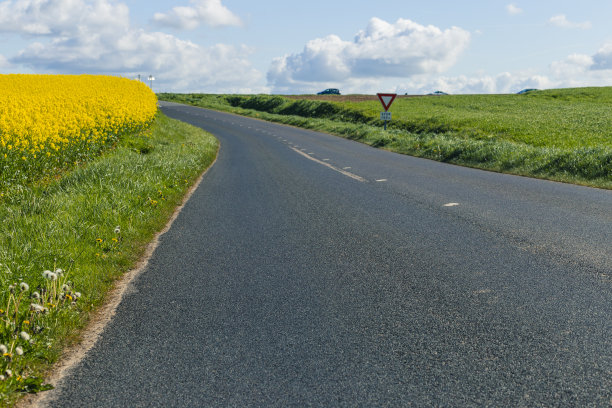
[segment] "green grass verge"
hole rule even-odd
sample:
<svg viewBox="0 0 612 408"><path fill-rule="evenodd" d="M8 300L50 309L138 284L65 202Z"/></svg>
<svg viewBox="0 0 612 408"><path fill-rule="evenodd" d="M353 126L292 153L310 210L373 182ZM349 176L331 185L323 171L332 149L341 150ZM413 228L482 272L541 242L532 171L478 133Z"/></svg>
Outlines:
<svg viewBox="0 0 612 408"><path fill-rule="evenodd" d="M330 133L396 152L446 162L501 172L612 189L612 88L581 88L532 92L524 95L468 95L397 98L392 107L393 119L387 132L382 131L379 115L381 108L378 101L350 102L334 102L300 99L296 100L279 96L253 95L159 94L159 99L230 112Z"/></svg>
<svg viewBox="0 0 612 408"><path fill-rule="evenodd" d="M0 217L3 221L0 237L0 278L3 290L0 294L0 342L9 349L1 358L0 405L5 406L15 402L20 393L43 390L42 378L64 347L75 339L79 331L87 322L91 312L103 302L114 281L135 265L156 233L162 229L190 187L215 158L218 147L217 140L201 130L158 114L151 132L146 135L135 135L121 139L116 147L89 163L65 173L61 177L11 189L0 201ZM43 278L43 270L63 269L65 273L56 280ZM44 312L31 310L31 303L48 309ZM14 314L17 302L19 313Z"/></svg>

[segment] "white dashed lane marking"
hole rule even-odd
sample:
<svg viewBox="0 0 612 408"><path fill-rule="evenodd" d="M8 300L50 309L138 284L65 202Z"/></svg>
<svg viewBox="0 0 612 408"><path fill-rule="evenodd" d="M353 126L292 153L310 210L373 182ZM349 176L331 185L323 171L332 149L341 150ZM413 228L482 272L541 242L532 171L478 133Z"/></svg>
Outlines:
<svg viewBox="0 0 612 408"><path fill-rule="evenodd" d="M337 168L330 164L312 157L305 153L293 147L291 149L308 159L327 167L344 175L351 178L361 182L366 182L367 180L357 175L342 169Z"/></svg>

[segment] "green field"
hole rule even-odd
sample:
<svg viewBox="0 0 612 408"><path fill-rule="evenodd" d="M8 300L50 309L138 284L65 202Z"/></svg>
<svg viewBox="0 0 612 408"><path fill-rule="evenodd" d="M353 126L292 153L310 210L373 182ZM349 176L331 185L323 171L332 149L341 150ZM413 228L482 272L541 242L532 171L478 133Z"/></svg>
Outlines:
<svg viewBox="0 0 612 408"><path fill-rule="evenodd" d="M462 95L396 99L391 110L396 120L409 128L412 124L425 130L438 131L439 126L469 137L490 139L495 138L536 146L565 148L602 147L612 148L612 88L585 88L579 89L541 91L523 95ZM380 112L380 103L373 101L357 103L346 102L346 106L366 113L374 117ZM434 124L429 130L427 124Z"/></svg>
<svg viewBox="0 0 612 408"><path fill-rule="evenodd" d="M401 153L452 163L492 170L612 189L612 87L537 91L522 95L463 95L408 97L398 97L391 108L393 119L387 132L382 132L379 117L381 106L375 97L351 96L327 97L318 101L316 96L294 96L288 97L260 95L159 94L160 99L237 113L328 132Z"/></svg>

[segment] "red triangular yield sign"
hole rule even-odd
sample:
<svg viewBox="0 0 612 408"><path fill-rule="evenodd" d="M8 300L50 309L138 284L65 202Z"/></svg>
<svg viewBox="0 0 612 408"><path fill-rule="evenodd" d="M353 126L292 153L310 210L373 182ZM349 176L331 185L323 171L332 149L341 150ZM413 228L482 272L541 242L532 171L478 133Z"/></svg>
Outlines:
<svg viewBox="0 0 612 408"><path fill-rule="evenodd" d="M389 111L388 110L393 102L397 95L397 94L378 93L377 95L385 111Z"/></svg>

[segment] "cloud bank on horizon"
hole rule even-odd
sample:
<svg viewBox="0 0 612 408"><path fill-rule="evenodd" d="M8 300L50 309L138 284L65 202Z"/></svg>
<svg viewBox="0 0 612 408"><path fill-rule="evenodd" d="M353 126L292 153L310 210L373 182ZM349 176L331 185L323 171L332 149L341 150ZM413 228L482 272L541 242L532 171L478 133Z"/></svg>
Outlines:
<svg viewBox="0 0 612 408"><path fill-rule="evenodd" d="M160 31L150 31L133 26L130 21L129 10L125 4L109 0L16 0L0 2L0 32L17 34L33 40L15 55L4 58L6 67L30 67L34 72L74 74L85 73L120 75L135 78L141 73L156 73L156 77L167 82L169 89L181 91L210 88L220 92L240 93L263 88L260 84L264 75L253 68L248 58L252 51L247 46L222 44L205 47ZM195 24L207 24L214 26L240 23L229 11L221 6L220 0L202 0L194 3L194 14L190 15L177 6L166 14L155 14L155 21L163 25L177 25L188 29Z"/></svg>
<svg viewBox="0 0 612 408"><path fill-rule="evenodd" d="M612 85L612 42L603 41L596 53L573 53L564 59L550 61L545 69L526 68L516 71L472 74L450 73L466 56L467 51L481 36L480 31L453 26L446 28L422 24L407 18L399 18L394 23L374 16L349 40L331 32L325 32L295 49L284 49L264 67L253 64L259 48L245 44L217 42L203 46L188 35L198 29L215 30L245 30L249 23L218 0L190 0L187 4L152 12L148 24L138 24L132 19L128 5L117 0L0 0L0 37L21 45L15 50L0 46L0 72L83 73L120 75L133 78L140 74L154 73L157 78L157 89L179 92L242 93L312 93L327 87L341 88L344 93L371 93L383 90L404 93L424 93L439 89L453 93L497 93L514 92L523 88L539 88ZM594 28L590 21L576 22L565 14L551 14L547 21L541 22L551 30L586 32ZM529 11L512 2L499 11L513 21L523 18Z"/></svg>
<svg viewBox="0 0 612 408"><path fill-rule="evenodd" d="M307 91L334 83L363 78L371 80L378 78L405 78L421 74L430 74L443 72L453 65L469 43L470 33L458 27L453 27L444 31L434 26L423 26L409 20L399 19L394 25L377 18L372 18L365 30L359 31L353 41L345 41L334 35L309 41L301 53L287 55L274 59L267 77L275 92L290 92L294 89Z"/></svg>

